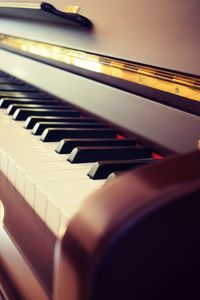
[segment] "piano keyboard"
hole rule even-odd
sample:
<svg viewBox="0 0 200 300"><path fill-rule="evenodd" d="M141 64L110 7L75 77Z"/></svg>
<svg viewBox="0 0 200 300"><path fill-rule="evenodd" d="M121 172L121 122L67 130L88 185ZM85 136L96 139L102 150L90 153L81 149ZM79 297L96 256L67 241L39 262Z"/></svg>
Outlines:
<svg viewBox="0 0 200 300"><path fill-rule="evenodd" d="M55 99L13 77L1 72L0 79L0 169L7 177L37 214L46 224L55 235L59 236L66 228L69 221L78 210L87 196L103 185L113 172L117 173L152 162L152 152L150 148L139 145L134 138L122 138L117 131L109 127L105 124L88 116L83 116L76 110L68 105L64 105L59 99Z"/></svg>

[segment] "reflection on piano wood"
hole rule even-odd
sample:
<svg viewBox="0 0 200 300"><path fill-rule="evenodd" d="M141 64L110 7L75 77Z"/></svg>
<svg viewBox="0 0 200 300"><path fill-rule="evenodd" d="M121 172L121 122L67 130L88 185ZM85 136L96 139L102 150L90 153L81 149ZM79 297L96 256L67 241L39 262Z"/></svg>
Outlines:
<svg viewBox="0 0 200 300"><path fill-rule="evenodd" d="M130 61L128 57L122 59L58 45L51 42L31 40L27 36L19 38L8 32L0 35L1 50L0 97L0 250L1 257L0 284L0 296L6 299L98 300L103 299L167 299L192 298L200 295L198 279L199 265L199 236L200 154L198 150L200 135L200 80L196 73L183 68L180 72L160 64L139 63ZM43 25L44 32L48 34L47 25ZM56 29L48 25L52 32Z"/></svg>

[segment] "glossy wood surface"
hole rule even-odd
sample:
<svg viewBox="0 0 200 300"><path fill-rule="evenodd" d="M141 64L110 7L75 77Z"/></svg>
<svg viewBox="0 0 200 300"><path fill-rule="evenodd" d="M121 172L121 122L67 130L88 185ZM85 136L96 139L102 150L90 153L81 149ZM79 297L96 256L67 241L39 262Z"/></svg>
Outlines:
<svg viewBox="0 0 200 300"><path fill-rule="evenodd" d="M32 298L36 294L38 299L43 299L43 296L46 297L52 293L53 267L53 259L55 240L54 236L45 225L32 210L17 191L5 177L1 172L0 175L0 200L2 201L5 211L3 223L1 227L1 238L0 251L2 254L2 262L5 269L5 272L8 271L8 276L13 279L13 286L23 283L24 285L16 288L24 290L30 294ZM15 282L16 279L19 283Z"/></svg>
<svg viewBox="0 0 200 300"><path fill-rule="evenodd" d="M16 296L17 297L16 291L13 291L9 285L9 279L5 274L2 269L2 265L1 264L0 275L0 299L3 300L16 300ZM0 263L2 264L2 262L0 259Z"/></svg>
<svg viewBox="0 0 200 300"><path fill-rule="evenodd" d="M157 250L162 246L164 236L160 234L159 227L171 232L168 236L169 241L164 251L163 263L169 259L177 259L181 252L176 254L181 244L181 238L185 239L184 243L190 240L192 246L195 243L194 250L190 249L190 257L186 257L185 266L190 265L192 251L195 259L196 259L196 250L199 249L199 243L196 239L199 234L199 218L196 219L199 207L200 187L200 152L190 154L168 159L153 165L130 172L107 184L87 200L81 210L75 217L70 224L61 244L57 244L57 275L55 285L55 300L64 300L67 294L69 300L75 300L96 299L91 296L95 294L94 285L98 289L99 282L94 280L99 276L98 271L99 265L105 263L104 258L107 252L111 251L111 258L115 253L112 254L113 241L120 239L120 234L126 231L130 223L134 231L137 223L142 229L143 220L160 220L154 229L153 235L149 235L148 225L144 231L140 232L140 240L149 241L149 246L154 243L155 235L157 239ZM124 263L133 267L131 272L134 272L134 265L132 260L136 259L132 253L130 261L126 262L126 257L119 257L118 263L123 268ZM100 293L105 299L114 292L108 289L103 292L105 285L100 285ZM172 222L168 224L159 215L164 216L169 207L172 208L168 218L171 218ZM154 267L151 270L147 269L143 275L147 274L151 274L149 278L153 275ZM143 291L148 287L143 279ZM170 245L175 245L175 252L171 251ZM200 262L198 258L195 262L195 266L199 266ZM117 281L112 288L117 290L118 286ZM138 251L143 253L144 244ZM107 271L104 275L105 278L110 271L109 267ZM188 230L178 231L186 226ZM137 243L133 245L133 249L137 247ZM155 259L153 251L152 254L152 259ZM134 287L134 280L130 286ZM116 272L120 273L120 268ZM180 245L178 242L180 237ZM159 266L155 265L155 269ZM138 271L140 275L140 267ZM151 254L149 258L151 260Z"/></svg>

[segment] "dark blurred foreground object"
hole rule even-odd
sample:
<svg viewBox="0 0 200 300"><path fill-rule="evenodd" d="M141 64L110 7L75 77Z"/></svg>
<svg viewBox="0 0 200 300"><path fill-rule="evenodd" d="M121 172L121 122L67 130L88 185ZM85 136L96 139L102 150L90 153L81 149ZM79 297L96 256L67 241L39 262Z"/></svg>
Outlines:
<svg viewBox="0 0 200 300"><path fill-rule="evenodd" d="M107 184L87 200L81 210L72 220L62 240L57 243L55 286L55 299L83 300L132 299L200 299L199 275L200 259L200 176L200 151L189 154L164 160L118 177Z"/></svg>

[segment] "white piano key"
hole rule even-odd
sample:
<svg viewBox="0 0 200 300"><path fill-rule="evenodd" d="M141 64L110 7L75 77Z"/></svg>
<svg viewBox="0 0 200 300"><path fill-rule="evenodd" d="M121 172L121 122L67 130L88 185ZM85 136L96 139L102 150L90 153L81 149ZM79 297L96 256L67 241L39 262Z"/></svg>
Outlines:
<svg viewBox="0 0 200 300"><path fill-rule="evenodd" d="M21 156L23 155L15 155L15 158L9 157L8 158L7 176L10 181L15 185L16 180L17 166L21 164L22 163L31 163L42 162L59 161L63 161L65 157L57 155L53 153L41 153L37 152L39 153L27 155Z"/></svg>
<svg viewBox="0 0 200 300"><path fill-rule="evenodd" d="M36 181L32 180L30 174L33 174L38 172L39 170L45 177L45 172L53 172L55 176L55 172L61 170L66 170L67 166L65 162L57 162L53 161L55 162L46 162L31 164L21 164L21 165L17 167L17 174L16 183L17 189L20 189L21 193L24 197L27 202L33 207L34 207L35 190L35 187L37 183L37 178Z"/></svg>
<svg viewBox="0 0 200 300"><path fill-rule="evenodd" d="M33 163L22 163L16 168L23 170L23 173L24 171L26 175L27 174L30 172L39 172L37 171L45 172L50 171L65 170L66 168L66 162L64 161L53 161L49 162L44 162L32 164Z"/></svg>
<svg viewBox="0 0 200 300"><path fill-rule="evenodd" d="M52 200L50 199L49 198L48 205L48 211L46 219L46 223L47 225L52 231L56 236L62 236L62 235L65 231L69 222L80 209L81 207L81 205L71 206L68 207L60 210L60 209L55 210L55 205L54 205Z"/></svg>
<svg viewBox="0 0 200 300"><path fill-rule="evenodd" d="M8 174L8 171L9 159L11 159L13 158L9 155L11 154L12 156L12 152L14 152L16 156L17 152L18 154L19 148L19 147L17 148L12 145L9 147L4 146L6 145L2 146L1 144L1 165L0 167L2 172L6 175ZM20 149L22 152L23 154L23 148L21 149L20 147ZM24 144L24 149L26 149L26 147Z"/></svg>
<svg viewBox="0 0 200 300"><path fill-rule="evenodd" d="M66 229L70 221L76 214L80 210L81 206L81 205L79 206L75 206L62 208L59 212L58 223L59 225L56 227L57 226L53 226L53 224L55 225L55 222L53 212L55 211L52 211L52 220L49 219L49 222L51 229L55 235L62 236ZM50 202L47 204L51 205ZM50 219L50 216L49 217Z"/></svg>
<svg viewBox="0 0 200 300"><path fill-rule="evenodd" d="M32 208L34 208L35 200L36 184L31 178L23 176L19 176L23 173L19 173L21 174L17 176L17 185L18 189L24 198L29 204Z"/></svg>
<svg viewBox="0 0 200 300"><path fill-rule="evenodd" d="M23 129L24 122L17 122L13 120L5 114L5 110L0 110L0 169L15 186L29 204L52 231L55 235L59 235L61 228L65 227L74 214L81 206L85 198L96 189L103 185L105 180L93 181L86 175L94 163L72 164L65 160L69 157L65 154L61 155L53 151L57 148L57 143L43 143L38 136L32 135L30 130Z"/></svg>
<svg viewBox="0 0 200 300"><path fill-rule="evenodd" d="M87 174L90 169L92 165L91 163L87 164L78 164L74 165L69 163L70 162L66 162L61 166L54 166L53 165L54 169L53 171L48 170L40 171L38 169L37 173L35 170L31 172L30 168L27 173L25 170L22 176L22 174L23 170L20 170L17 175L16 186L18 190L20 190L21 193L24 197L26 201L30 203L31 206L35 205L34 204L34 200L36 185L42 182L46 182L61 181L75 179L86 179L88 178L86 174ZM38 167L42 167L44 166L40 166Z"/></svg>
<svg viewBox="0 0 200 300"><path fill-rule="evenodd" d="M62 208L66 208L68 207L81 205L86 197L91 193L101 186L102 186L105 181L103 180L93 181L89 178L87 179L75 180L71 180L55 182L44 182L37 185L36 188L34 207L34 209L41 219L46 223L49 228L59 228L60 216L58 219L57 217L60 212ZM50 210L48 208L48 202L51 201ZM54 213L56 217L53 218Z"/></svg>
<svg viewBox="0 0 200 300"><path fill-rule="evenodd" d="M1 172L4 173L6 175L7 175L8 167L8 157L6 153L2 148L1 151L1 166L0 164Z"/></svg>
<svg viewBox="0 0 200 300"><path fill-rule="evenodd" d="M8 139L4 138L1 144L1 148L5 149L5 151L11 155L13 152L13 154L18 153L22 153L26 152L27 153L31 153L36 150L38 149L40 152L40 150L45 151L45 152L50 151L54 153L57 146L57 143L50 143L46 144L41 142L40 140L34 139L30 139L24 138L26 139L20 138L20 145L19 142L19 137L16 141L12 138L11 140L6 140Z"/></svg>
<svg viewBox="0 0 200 300"><path fill-rule="evenodd" d="M47 201L48 203L47 197L48 197L42 189L36 185L36 191L34 200L33 207L38 216L45 222L47 206ZM37 201L35 200L36 198L37 200Z"/></svg>

